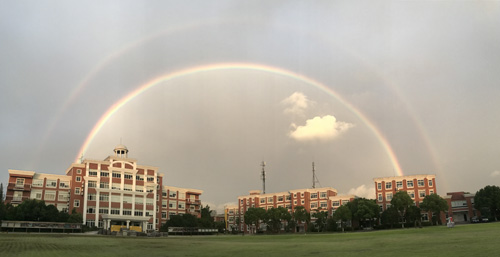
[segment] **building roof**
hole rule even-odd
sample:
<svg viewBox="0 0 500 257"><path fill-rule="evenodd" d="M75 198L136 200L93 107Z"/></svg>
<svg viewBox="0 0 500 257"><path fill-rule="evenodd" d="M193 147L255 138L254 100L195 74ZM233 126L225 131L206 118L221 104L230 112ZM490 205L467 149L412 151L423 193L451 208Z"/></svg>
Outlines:
<svg viewBox="0 0 500 257"><path fill-rule="evenodd" d="M407 175L403 176L385 177L376 178L372 179L376 182L381 181L386 181L410 179L423 179L425 178L430 179L435 178L435 175L431 174L421 174L417 175Z"/></svg>

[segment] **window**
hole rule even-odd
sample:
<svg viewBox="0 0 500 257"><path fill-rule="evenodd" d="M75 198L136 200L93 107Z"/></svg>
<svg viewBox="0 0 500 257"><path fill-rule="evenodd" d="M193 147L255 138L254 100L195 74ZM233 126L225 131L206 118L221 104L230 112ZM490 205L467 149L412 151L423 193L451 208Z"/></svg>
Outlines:
<svg viewBox="0 0 500 257"><path fill-rule="evenodd" d="M88 187L91 188L96 188L97 186L97 182L95 181L88 181Z"/></svg>
<svg viewBox="0 0 500 257"><path fill-rule="evenodd" d="M57 187L57 180L46 180L46 187L55 188Z"/></svg>
<svg viewBox="0 0 500 257"><path fill-rule="evenodd" d="M144 216L153 216L153 212L151 211L146 211L146 215Z"/></svg>
<svg viewBox="0 0 500 257"><path fill-rule="evenodd" d="M314 199L318 197L318 194L316 193L312 193L311 195L311 199Z"/></svg>
<svg viewBox="0 0 500 257"><path fill-rule="evenodd" d="M185 209L185 203L183 202L179 202L178 207L180 209Z"/></svg>
<svg viewBox="0 0 500 257"><path fill-rule="evenodd" d="M422 221L426 222L429 221L429 218L427 213L423 213L422 216Z"/></svg>
<svg viewBox="0 0 500 257"><path fill-rule="evenodd" d="M130 209L123 209L123 211L122 215L127 215L131 216L132 214L132 210Z"/></svg>
<svg viewBox="0 0 500 257"><path fill-rule="evenodd" d="M144 192L144 187L142 186L136 186L136 191L139 192ZM166 195L167 194L163 195L166 196Z"/></svg>
<svg viewBox="0 0 500 257"><path fill-rule="evenodd" d="M325 192L321 192L320 195L321 198L323 199L327 197L327 193Z"/></svg>
<svg viewBox="0 0 500 257"><path fill-rule="evenodd" d="M176 198L177 194L176 191L170 191L169 193L169 197L172 198ZM243 200L241 200L241 203L243 203Z"/></svg>
<svg viewBox="0 0 500 257"><path fill-rule="evenodd" d="M380 183L377 183L377 189L380 190L382 189L382 183L378 182Z"/></svg>
<svg viewBox="0 0 500 257"><path fill-rule="evenodd" d="M278 202L283 202L284 201L284 197L282 196L278 196Z"/></svg>
<svg viewBox="0 0 500 257"><path fill-rule="evenodd" d="M304 200L301 200L301 201L302 206L305 202Z"/></svg>
<svg viewBox="0 0 500 257"><path fill-rule="evenodd" d="M268 197L267 200L268 203L273 203L273 197Z"/></svg>
<svg viewBox="0 0 500 257"><path fill-rule="evenodd" d="M154 176L147 176L147 182L154 182Z"/></svg>
<svg viewBox="0 0 500 257"><path fill-rule="evenodd" d="M16 186L24 186L24 178L17 178L16 181Z"/></svg>
<svg viewBox="0 0 500 257"><path fill-rule="evenodd" d="M138 205L142 205L144 204L143 200L144 202L144 198L142 197L137 197L136 195L135 200L135 204ZM165 202L164 204L166 205L162 207L166 207L167 203L166 202L168 201L164 201L161 203Z"/></svg>
<svg viewBox="0 0 500 257"><path fill-rule="evenodd" d="M35 187L43 187L43 179L35 179L34 181L33 179L33 183L32 186Z"/></svg>
<svg viewBox="0 0 500 257"><path fill-rule="evenodd" d="M297 200L294 200L294 205L297 205Z"/></svg>
<svg viewBox="0 0 500 257"><path fill-rule="evenodd" d="M169 201L169 208L175 209L177 205L177 202L175 201Z"/></svg>
<svg viewBox="0 0 500 257"><path fill-rule="evenodd" d="M287 200L285 201L289 201L291 199L290 195L286 195L285 199Z"/></svg>
<svg viewBox="0 0 500 257"><path fill-rule="evenodd" d="M151 198L146 198L146 205L154 205L154 200Z"/></svg>
<svg viewBox="0 0 500 257"><path fill-rule="evenodd" d="M432 187L433 186L433 182L432 179L428 179L428 183L429 187Z"/></svg>
<svg viewBox="0 0 500 257"><path fill-rule="evenodd" d="M420 198L424 198L426 196L425 191L426 190L421 190L423 191L419 191L419 196Z"/></svg>
<svg viewBox="0 0 500 257"><path fill-rule="evenodd" d="M77 169L76 173L79 174L83 173L82 172L82 170L81 169Z"/></svg>
<svg viewBox="0 0 500 257"><path fill-rule="evenodd" d="M429 190L429 194L434 194L434 190Z"/></svg>
<svg viewBox="0 0 500 257"><path fill-rule="evenodd" d="M409 180L408 182L407 180L407 187L409 188L413 188L414 187L413 180Z"/></svg>
<svg viewBox="0 0 500 257"><path fill-rule="evenodd" d="M121 184L119 183L112 183L112 189L116 189L120 190L121 188Z"/></svg>
<svg viewBox="0 0 500 257"><path fill-rule="evenodd" d="M138 211L137 209L134 213L134 216L143 216L143 211Z"/></svg>
<svg viewBox="0 0 500 257"><path fill-rule="evenodd" d="M69 181L60 181L59 186L59 188L69 188L69 183L70 185Z"/></svg>
<svg viewBox="0 0 500 257"><path fill-rule="evenodd" d="M379 202L383 201L383 197L381 193L379 193L378 196L378 200Z"/></svg>
<svg viewBox="0 0 500 257"><path fill-rule="evenodd" d="M93 176L96 177L98 173L96 170L90 170L89 172L89 176Z"/></svg>
<svg viewBox="0 0 500 257"><path fill-rule="evenodd" d="M132 203L132 197L130 196L125 196L124 194L123 199L123 203Z"/></svg>
<svg viewBox="0 0 500 257"><path fill-rule="evenodd" d="M261 198L263 199L260 199L260 203L263 204L265 203L265 198Z"/></svg>
<svg viewBox="0 0 500 257"><path fill-rule="evenodd" d="M164 219L168 218L167 217L167 213L166 212L162 212L161 214L161 218Z"/></svg>
<svg viewBox="0 0 500 257"><path fill-rule="evenodd" d="M121 178L121 173L117 172L112 172L112 177L115 178Z"/></svg>
<svg viewBox="0 0 500 257"><path fill-rule="evenodd" d="M80 205L80 200L74 200L74 207L79 207Z"/></svg>
<svg viewBox="0 0 500 257"><path fill-rule="evenodd" d="M141 175L136 175L136 180L139 181L144 181L144 177Z"/></svg>
<svg viewBox="0 0 500 257"><path fill-rule="evenodd" d="M313 209L317 208L318 207L318 203L316 202L314 202L310 204L310 208Z"/></svg>
<svg viewBox="0 0 500 257"><path fill-rule="evenodd" d="M100 182L100 188L107 189L109 189L109 183L107 182Z"/></svg>
<svg viewBox="0 0 500 257"><path fill-rule="evenodd" d="M396 188L399 188L397 189L402 188L403 188L403 182L401 181L397 181L396 184Z"/></svg>
<svg viewBox="0 0 500 257"><path fill-rule="evenodd" d="M391 193L386 193L386 199L387 201L391 201L393 196L393 194Z"/></svg>
<svg viewBox="0 0 500 257"><path fill-rule="evenodd" d="M96 207L94 206L88 206L87 211L87 213L94 214L92 213L96 213Z"/></svg>
<svg viewBox="0 0 500 257"><path fill-rule="evenodd" d="M132 191L132 185L130 184L124 184L124 190L127 191Z"/></svg>
<svg viewBox="0 0 500 257"><path fill-rule="evenodd" d="M326 201L322 201L320 204L320 207L324 209L324 208L328 208L326 207L328 206Z"/></svg>
<svg viewBox="0 0 500 257"><path fill-rule="evenodd" d="M78 188L75 188L75 194L78 194L76 195L80 194L80 188L76 187Z"/></svg>
<svg viewBox="0 0 500 257"><path fill-rule="evenodd" d="M99 200L102 201L109 202L109 194L100 194L99 196Z"/></svg>
<svg viewBox="0 0 500 257"><path fill-rule="evenodd" d="M69 197L67 196L69 195L62 192L60 192L58 196L58 201L68 201Z"/></svg>
<svg viewBox="0 0 500 257"><path fill-rule="evenodd" d="M131 180L133 177L133 175L129 173L125 173L124 176L125 179L127 179Z"/></svg>
<svg viewBox="0 0 500 257"><path fill-rule="evenodd" d="M385 188L388 189L392 189L392 182L386 182L385 184Z"/></svg>
<svg viewBox="0 0 500 257"><path fill-rule="evenodd" d="M118 208L113 208L112 207L111 212L110 214L119 215L120 213L120 209Z"/></svg>
<svg viewBox="0 0 500 257"><path fill-rule="evenodd" d="M421 180L417 180L418 187L424 187L424 180L423 179Z"/></svg>
<svg viewBox="0 0 500 257"><path fill-rule="evenodd" d="M340 201L332 201L332 206L340 206Z"/></svg>
<svg viewBox="0 0 500 257"><path fill-rule="evenodd" d="M42 191L32 191L31 193L31 197L29 198L40 200L42 199Z"/></svg>
<svg viewBox="0 0 500 257"><path fill-rule="evenodd" d="M121 202L120 197L120 195L111 195L111 202Z"/></svg>
<svg viewBox="0 0 500 257"><path fill-rule="evenodd" d="M100 174L101 177L109 177L109 172L107 172L101 171Z"/></svg>
<svg viewBox="0 0 500 257"><path fill-rule="evenodd" d="M77 181L75 182L81 182L81 177L80 176L76 176L75 180Z"/></svg>
<svg viewBox="0 0 500 257"><path fill-rule="evenodd" d="M94 227L95 225L95 220L87 220L86 223L88 227Z"/></svg>
<svg viewBox="0 0 500 257"><path fill-rule="evenodd" d="M462 201L452 201L451 204L452 208L456 208L467 207L467 202L464 200L460 200Z"/></svg>
<svg viewBox="0 0 500 257"><path fill-rule="evenodd" d="M413 199L415 198L415 192L413 191L409 191L407 192L409 196Z"/></svg>
<svg viewBox="0 0 500 257"><path fill-rule="evenodd" d="M97 199L96 194L88 194L88 200L91 201L95 201Z"/></svg>

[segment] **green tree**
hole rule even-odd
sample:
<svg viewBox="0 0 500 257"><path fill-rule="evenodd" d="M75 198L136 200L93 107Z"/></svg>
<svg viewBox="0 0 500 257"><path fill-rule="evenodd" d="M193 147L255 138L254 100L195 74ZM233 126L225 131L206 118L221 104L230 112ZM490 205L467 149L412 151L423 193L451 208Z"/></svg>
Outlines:
<svg viewBox="0 0 500 257"><path fill-rule="evenodd" d="M258 231L258 227L260 220L262 220L265 218L266 210L262 208L261 208L252 207L248 208L244 215L244 220L245 224L249 226L254 226Z"/></svg>
<svg viewBox="0 0 500 257"><path fill-rule="evenodd" d="M316 219L315 222L314 222L318 230L318 232L323 232L326 230L327 226L328 212L321 209L321 207L320 207L317 212L315 212L312 216Z"/></svg>
<svg viewBox="0 0 500 257"><path fill-rule="evenodd" d="M414 223L414 227L417 227L417 222L420 226L421 224L421 209L418 207L414 205L412 205L407 211L407 220Z"/></svg>
<svg viewBox="0 0 500 257"><path fill-rule="evenodd" d="M448 206L447 201L438 195L436 194L426 195L425 197L420 205L420 208L425 211L429 211L433 213L433 216L437 217L436 218L435 223L437 225L439 220L440 214L442 211L446 211L448 210Z"/></svg>
<svg viewBox="0 0 500 257"><path fill-rule="evenodd" d="M495 221L499 220L497 217L500 211L500 187L488 185L476 192L474 199L474 204L476 209L480 210L484 209L488 209L491 217L492 215ZM485 216L487 215L487 211L484 215ZM480 213L483 214L483 211Z"/></svg>
<svg viewBox="0 0 500 257"><path fill-rule="evenodd" d="M351 211L353 221L359 221L356 222L365 227L372 227L375 220L379 218L379 211L380 207L376 204L375 200L373 200L362 198L357 198L347 204L347 205Z"/></svg>
<svg viewBox="0 0 500 257"><path fill-rule="evenodd" d="M346 222L352 219L352 214L350 208L346 205L342 205L336 209L334 214L336 219L340 221L341 221L341 227L343 233L344 231Z"/></svg>
<svg viewBox="0 0 500 257"><path fill-rule="evenodd" d="M287 209L283 207L279 207L276 209L278 209L280 214L280 218L282 222L286 222L285 230L288 232L289 230L289 225L292 219L292 216L288 210L289 209Z"/></svg>
<svg viewBox="0 0 500 257"><path fill-rule="evenodd" d="M414 202L413 201L406 191L398 191L393 197L391 201L391 206L394 206L398 212L402 227L403 229L404 227L405 219L407 212L411 205L412 206Z"/></svg>
<svg viewBox="0 0 500 257"><path fill-rule="evenodd" d="M201 217L199 221L199 226L203 228L213 228L214 226L214 221L212 215L212 211L208 205L205 205L207 206L201 208Z"/></svg>
<svg viewBox="0 0 500 257"><path fill-rule="evenodd" d="M3 185L1 182L0 185L0 221L4 219L5 219L6 213L6 207L4 203Z"/></svg>
<svg viewBox="0 0 500 257"><path fill-rule="evenodd" d="M385 210L381 215L381 220L382 224L386 226L391 226L389 227L393 228L393 225L397 223L399 220L399 213L397 209L395 207L391 206Z"/></svg>
<svg viewBox="0 0 500 257"><path fill-rule="evenodd" d="M292 216L297 225L300 224L304 223L304 231L307 231L307 224L309 223L310 219L310 215L305 208L306 207L300 206L295 207L295 208Z"/></svg>
<svg viewBox="0 0 500 257"><path fill-rule="evenodd" d="M76 209L77 208L73 208L72 212L69 216L68 220L66 221L69 223L83 223L83 218L82 214L77 212Z"/></svg>
<svg viewBox="0 0 500 257"><path fill-rule="evenodd" d="M278 233L280 232L281 224L282 220L281 219L282 213L281 215L281 210L277 208L270 208L272 209L268 209L264 216L265 223L270 227L272 232L274 233Z"/></svg>

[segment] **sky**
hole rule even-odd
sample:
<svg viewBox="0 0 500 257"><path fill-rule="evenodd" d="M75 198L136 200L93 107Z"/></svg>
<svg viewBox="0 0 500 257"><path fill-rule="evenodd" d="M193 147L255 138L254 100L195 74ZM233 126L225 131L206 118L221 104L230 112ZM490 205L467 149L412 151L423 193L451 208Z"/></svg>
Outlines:
<svg viewBox="0 0 500 257"><path fill-rule="evenodd" d="M0 183L7 184L9 168L61 175L83 153L83 158L101 160L112 154L115 146L121 143L129 148L129 157L137 159L139 164L159 167L166 185L204 190L201 200L217 210L252 190L262 190L260 162L266 161L266 193L312 187L312 162L321 187L334 187L340 193L375 198L373 178L399 175L436 174L438 195L456 191L476 192L485 185L500 185L500 2L494 1L95 1L2 1L0 11Z"/></svg>

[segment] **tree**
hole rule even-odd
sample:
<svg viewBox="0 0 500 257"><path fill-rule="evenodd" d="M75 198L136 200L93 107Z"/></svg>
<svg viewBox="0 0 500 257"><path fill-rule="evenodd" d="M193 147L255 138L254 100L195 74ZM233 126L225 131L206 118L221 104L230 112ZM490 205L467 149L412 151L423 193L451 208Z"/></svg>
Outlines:
<svg viewBox="0 0 500 257"><path fill-rule="evenodd" d="M66 221L69 223L83 223L83 218L82 214L77 212L76 209L77 208L73 208L72 212L69 216L68 220Z"/></svg>
<svg viewBox="0 0 500 257"><path fill-rule="evenodd" d="M281 210L277 208L270 208L272 209L268 209L264 216L265 223L270 227L272 232L275 233L279 233L281 226Z"/></svg>
<svg viewBox="0 0 500 257"><path fill-rule="evenodd" d="M393 197L391 201L391 206L394 206L398 212L401 222L402 228L404 228L405 219L407 212L411 205L412 206L414 202L413 201L406 191L398 191Z"/></svg>
<svg viewBox="0 0 500 257"><path fill-rule="evenodd" d="M1 184L0 182L0 221L4 219L5 219L6 213L6 207L4 203L3 186L2 182Z"/></svg>
<svg viewBox="0 0 500 257"><path fill-rule="evenodd" d="M345 228L345 223L350 220L351 220L352 216L352 214L350 208L346 205L342 205L335 210L335 218L340 221L341 221L341 228L343 233Z"/></svg>
<svg viewBox="0 0 500 257"><path fill-rule="evenodd" d="M293 218L297 224L301 224L303 222L305 226L304 229L305 232L307 229L307 224L309 223L310 219L310 215L305 208L306 207L300 206L296 206L293 213Z"/></svg>
<svg viewBox="0 0 500 257"><path fill-rule="evenodd" d="M322 211L320 207L317 212L312 215L315 219L316 218L315 222L317 229L318 227L318 232L323 232L325 231L327 226L328 212L323 210Z"/></svg>
<svg viewBox="0 0 500 257"><path fill-rule="evenodd" d="M399 213L397 209L393 206L391 206L385 210L381 215L381 220L382 224L386 226L391 226L389 227L393 228L393 225L399 221Z"/></svg>
<svg viewBox="0 0 500 257"><path fill-rule="evenodd" d="M246 225L250 226L254 225L257 230L259 222L265 218L266 210L262 208L259 208L251 207L245 212L244 217L244 221Z"/></svg>
<svg viewBox="0 0 500 257"><path fill-rule="evenodd" d="M212 216L212 212L213 212L207 204L206 206L201 208L201 217L199 221L199 226L203 228L213 228L214 224L214 222Z"/></svg>
<svg viewBox="0 0 500 257"><path fill-rule="evenodd" d="M347 205L351 211L352 216L352 220L359 221L357 222L365 227L371 227L373 221L379 218L379 211L380 207L376 204L375 200L371 200L363 198L357 198L347 204Z"/></svg>
<svg viewBox="0 0 500 257"><path fill-rule="evenodd" d="M436 224L437 226L441 211L446 211L448 210L448 206L447 201L440 197L439 195L435 194L430 194L432 195L428 195L422 200L424 201L420 204L420 208L425 211L429 211L433 213L433 217L435 214L436 218Z"/></svg>
<svg viewBox="0 0 500 257"><path fill-rule="evenodd" d="M498 221L497 216L500 211L500 187L496 186L491 186L489 185L476 192L474 199L474 204L476 209L480 210L484 209L488 209L489 214L494 217L495 221ZM488 213L484 213L485 217ZM480 213L483 214L483 212Z"/></svg>
<svg viewBox="0 0 500 257"><path fill-rule="evenodd" d="M289 230L289 226L291 219L292 221L292 216L288 210L289 209L287 209L283 207L278 207L279 212L280 214L280 218L282 222L285 221L286 223L286 224L285 228L288 233Z"/></svg>
<svg viewBox="0 0 500 257"><path fill-rule="evenodd" d="M419 223L421 226L421 210L419 207L412 205L407 211L407 220L414 223L414 227L417 227L417 223Z"/></svg>

